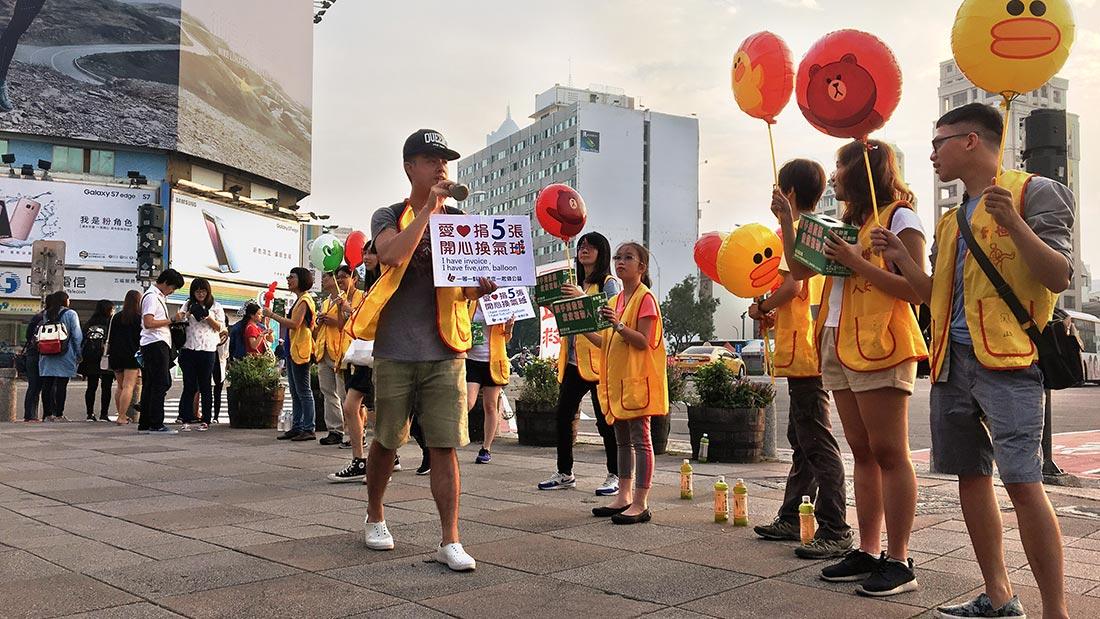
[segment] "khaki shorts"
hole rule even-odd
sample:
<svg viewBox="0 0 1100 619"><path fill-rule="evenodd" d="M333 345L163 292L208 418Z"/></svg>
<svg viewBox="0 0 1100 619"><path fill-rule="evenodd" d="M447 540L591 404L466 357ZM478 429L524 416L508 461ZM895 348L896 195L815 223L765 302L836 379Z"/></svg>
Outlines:
<svg viewBox="0 0 1100 619"><path fill-rule="evenodd" d="M427 446L435 448L457 448L469 444L467 421L467 397L464 359L423 362L402 362L376 358L373 373L376 403L375 439L386 449L397 449L408 441L411 417L415 410Z"/></svg>
<svg viewBox="0 0 1100 619"><path fill-rule="evenodd" d="M894 388L911 395L914 391L917 367L916 360L906 361L892 368L869 372L859 372L846 367L837 358L835 342L835 327L824 327L821 336L820 347L823 388L829 391L850 390L857 393L871 391L884 388Z"/></svg>

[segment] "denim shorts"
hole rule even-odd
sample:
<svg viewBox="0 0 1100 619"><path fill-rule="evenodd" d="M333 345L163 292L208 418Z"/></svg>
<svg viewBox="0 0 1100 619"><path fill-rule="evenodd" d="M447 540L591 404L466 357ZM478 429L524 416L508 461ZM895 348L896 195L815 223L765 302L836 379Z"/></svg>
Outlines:
<svg viewBox="0 0 1100 619"><path fill-rule="evenodd" d="M944 368L948 378L931 386L931 418L932 456L937 472L967 476L992 476L994 461L1003 483L1030 483L1043 481L1041 443L1044 420L1042 375L1036 364L1022 370L992 370L982 367L974 355L973 346L951 341L949 364Z"/></svg>
<svg viewBox="0 0 1100 619"><path fill-rule="evenodd" d="M375 438L385 449L398 449L408 440L411 417L415 409L426 447L443 448L457 448L469 444L468 430L465 358L423 362L405 362L375 358L373 374L376 406Z"/></svg>

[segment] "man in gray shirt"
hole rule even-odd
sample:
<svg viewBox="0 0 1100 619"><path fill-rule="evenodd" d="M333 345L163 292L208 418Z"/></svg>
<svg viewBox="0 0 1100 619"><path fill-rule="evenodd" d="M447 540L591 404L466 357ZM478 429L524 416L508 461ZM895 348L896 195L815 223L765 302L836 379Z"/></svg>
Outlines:
<svg viewBox="0 0 1100 619"><path fill-rule="evenodd" d="M1021 540L1041 594L1044 617L1068 617L1065 596L1062 539L1055 513L1042 485L1043 377L1036 363L1038 351L975 259L960 233L958 215L963 215L978 245L1042 330L1050 319L1058 293L1068 289L1073 277L1072 230L1074 223L1074 195L1062 184L1014 170L1001 171L999 144L1004 125L998 110L975 102L948 112L937 123L931 159L941 181L962 180L967 190L962 204L944 215L938 226L932 253L933 273L930 278L907 254L895 235L881 228L873 233L874 247L897 266L921 298L930 305L933 328L931 348L931 421L933 458L941 472L958 475L961 507L985 584L985 591L967 603L937 608L937 617L1024 617L1024 610L1010 583L1004 560L1002 522L992 480L994 462L1016 511Z"/></svg>

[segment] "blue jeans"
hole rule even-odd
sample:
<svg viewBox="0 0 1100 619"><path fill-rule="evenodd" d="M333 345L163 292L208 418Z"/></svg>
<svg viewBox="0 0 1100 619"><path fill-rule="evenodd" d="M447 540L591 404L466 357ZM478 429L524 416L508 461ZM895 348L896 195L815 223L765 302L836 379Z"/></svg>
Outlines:
<svg viewBox="0 0 1100 619"><path fill-rule="evenodd" d="M292 399L293 423L291 432L313 432L315 428L315 405L311 388L311 363L297 364L290 362L287 366L288 385Z"/></svg>

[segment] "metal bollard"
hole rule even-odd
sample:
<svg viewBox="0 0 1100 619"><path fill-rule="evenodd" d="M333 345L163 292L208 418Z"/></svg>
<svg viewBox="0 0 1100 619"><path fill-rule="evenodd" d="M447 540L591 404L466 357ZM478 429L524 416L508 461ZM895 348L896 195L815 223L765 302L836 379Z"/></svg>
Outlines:
<svg viewBox="0 0 1100 619"><path fill-rule="evenodd" d="M17 420L16 411L16 393L17 371L13 368L0 368L0 422L13 422Z"/></svg>
<svg viewBox="0 0 1100 619"><path fill-rule="evenodd" d="M766 459L773 460L777 458L777 420L774 400L765 407L765 424L763 454Z"/></svg>

